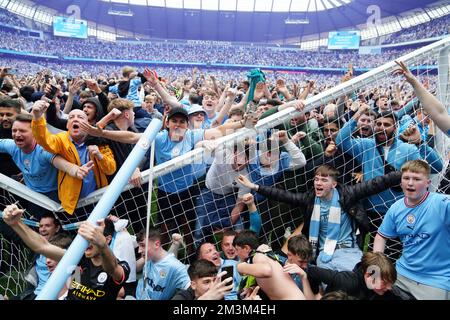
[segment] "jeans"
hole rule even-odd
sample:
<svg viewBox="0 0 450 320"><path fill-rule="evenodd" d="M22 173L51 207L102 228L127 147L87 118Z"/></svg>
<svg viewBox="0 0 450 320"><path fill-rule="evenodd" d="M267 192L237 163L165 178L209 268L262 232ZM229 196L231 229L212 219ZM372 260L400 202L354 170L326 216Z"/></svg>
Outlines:
<svg viewBox="0 0 450 320"><path fill-rule="evenodd" d="M361 259L362 255L362 251L357 247L352 248L348 248L336 249L333 255L332 260L326 263L322 262L320 258L320 253L317 259L317 266L328 269L339 271L352 271L354 267Z"/></svg>
<svg viewBox="0 0 450 320"><path fill-rule="evenodd" d="M232 224L230 217L231 212L236 203L236 196L234 193L227 195L222 195L216 194L204 187L196 202L196 208L197 218L194 236L194 239L196 246L208 236L212 235L215 228L220 229L231 228Z"/></svg>

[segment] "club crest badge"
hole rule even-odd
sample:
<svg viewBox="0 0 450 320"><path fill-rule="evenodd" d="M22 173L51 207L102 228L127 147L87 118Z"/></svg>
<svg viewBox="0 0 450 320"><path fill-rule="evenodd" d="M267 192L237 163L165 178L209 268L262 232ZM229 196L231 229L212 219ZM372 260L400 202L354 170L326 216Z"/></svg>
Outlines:
<svg viewBox="0 0 450 320"><path fill-rule="evenodd" d="M409 224L413 224L415 221L415 216L411 214L409 214L406 219Z"/></svg>
<svg viewBox="0 0 450 320"><path fill-rule="evenodd" d="M107 280L107 276L106 272L101 272L98 276L97 280L99 283L103 283Z"/></svg>

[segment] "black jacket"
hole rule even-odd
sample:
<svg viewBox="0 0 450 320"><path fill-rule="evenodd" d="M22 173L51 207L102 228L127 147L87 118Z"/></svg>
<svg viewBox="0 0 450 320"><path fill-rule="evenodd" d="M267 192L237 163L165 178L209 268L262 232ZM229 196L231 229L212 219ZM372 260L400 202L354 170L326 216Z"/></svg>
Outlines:
<svg viewBox="0 0 450 320"><path fill-rule="evenodd" d="M96 109L96 117L95 122L97 122L104 117L107 110L108 98L102 93L97 97L99 98L94 97L86 99L81 105L81 111L85 104L89 102L95 105ZM61 130L66 131L67 129L67 124L68 120L61 118L57 115L56 109L56 105L54 103L50 103L50 105L47 111L46 116L47 122L54 127ZM106 102L106 107L105 105Z"/></svg>
<svg viewBox="0 0 450 320"><path fill-rule="evenodd" d="M190 287L187 289L182 289L178 290L171 300L196 300L194 290Z"/></svg>
<svg viewBox="0 0 450 320"><path fill-rule="evenodd" d="M397 287L393 286L392 290L389 290L382 295L378 295L374 291L367 288L364 278L364 273L359 262L352 271L339 271L322 268L314 266L309 266L307 270L308 279L311 285L313 292L318 292L318 286L321 282L327 285L325 293L341 290L351 296L361 300L410 300L414 298Z"/></svg>
<svg viewBox="0 0 450 320"><path fill-rule="evenodd" d="M377 177L368 181L352 185L346 185L338 184L336 188L339 193L341 209L352 217L360 231L363 234L367 232L369 228L369 220L365 211L359 201L369 196L374 195L384 190L399 184L401 180L401 172L396 171L383 176ZM309 227L315 200L315 193L314 189L303 193L296 193L280 189L267 186L259 186L258 192L270 199L290 204L298 208L304 208L303 214L304 220L303 234L309 235Z"/></svg>

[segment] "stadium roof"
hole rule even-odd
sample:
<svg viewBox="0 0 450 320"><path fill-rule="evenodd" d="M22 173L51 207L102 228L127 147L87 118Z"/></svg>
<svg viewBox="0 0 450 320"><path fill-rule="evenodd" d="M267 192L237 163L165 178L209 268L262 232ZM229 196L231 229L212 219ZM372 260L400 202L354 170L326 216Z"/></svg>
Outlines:
<svg viewBox="0 0 450 320"><path fill-rule="evenodd" d="M309 0L303 1L281 0L202 0L118 0L99 0L106 2L126 4L171 8L222 11L235 11L258 12L312 12L325 10L335 8L349 3L355 0Z"/></svg>
<svg viewBox="0 0 450 320"><path fill-rule="evenodd" d="M171 39L189 39L219 41L258 42L278 42L284 39L297 39L301 41L306 36L330 31L357 29L357 25L363 24L379 9L380 18L397 16L406 11L424 8L437 0L278 0L95 0L32 0L37 4L54 9L65 15L71 14L73 5L78 5L81 19L85 19L120 30L128 31L137 35L145 35L152 38Z"/></svg>

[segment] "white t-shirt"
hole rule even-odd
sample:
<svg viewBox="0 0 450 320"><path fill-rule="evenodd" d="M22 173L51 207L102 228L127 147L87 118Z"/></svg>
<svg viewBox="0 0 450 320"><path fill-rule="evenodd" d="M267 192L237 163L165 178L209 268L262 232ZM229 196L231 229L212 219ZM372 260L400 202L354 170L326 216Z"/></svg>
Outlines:
<svg viewBox="0 0 450 320"><path fill-rule="evenodd" d="M225 148L221 147L215 151L215 158L207 174L205 183L208 189L217 194L224 195L231 194L235 188L239 188L239 196L250 192L251 190L239 184L234 183L239 175L241 174L248 177L247 167L238 172L233 169L232 164L234 161L234 154L232 150L228 150L225 153Z"/></svg>
<svg viewBox="0 0 450 320"><path fill-rule="evenodd" d="M384 158L387 163L388 154L390 149L390 146L385 146L384 148L383 146L384 152Z"/></svg>

